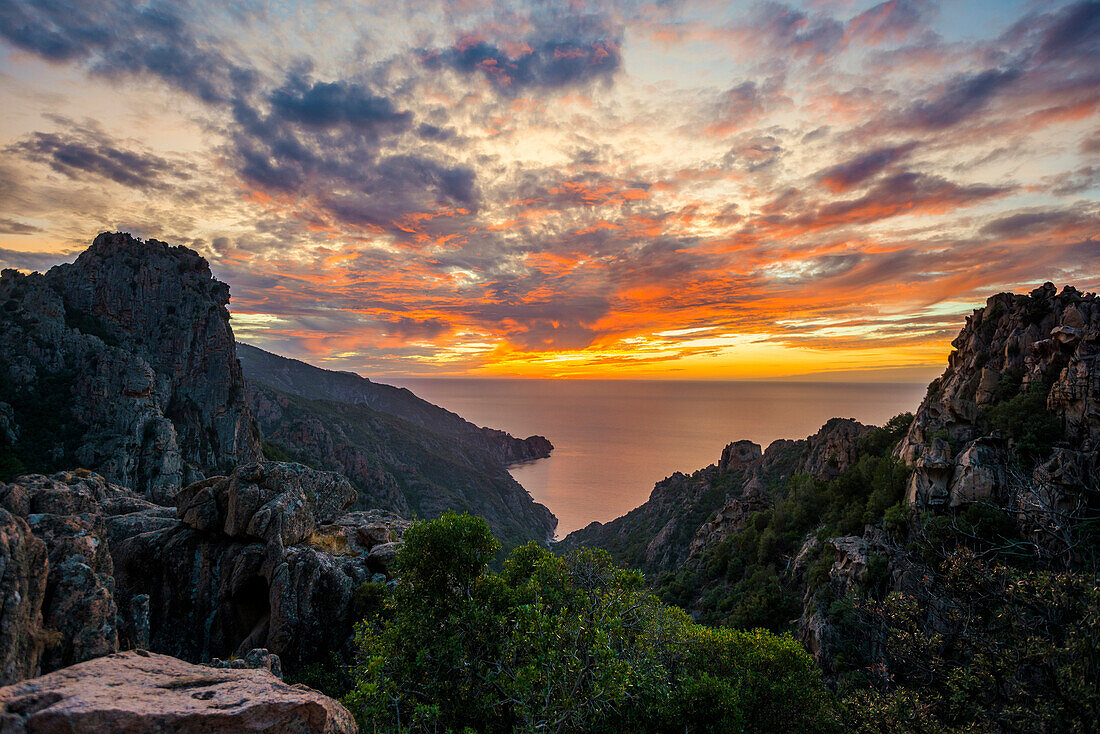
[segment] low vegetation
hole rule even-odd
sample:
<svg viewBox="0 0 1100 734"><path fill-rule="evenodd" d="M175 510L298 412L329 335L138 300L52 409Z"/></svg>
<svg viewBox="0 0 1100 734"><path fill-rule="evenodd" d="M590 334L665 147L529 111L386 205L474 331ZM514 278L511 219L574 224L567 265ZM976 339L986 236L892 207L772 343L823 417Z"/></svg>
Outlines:
<svg viewBox="0 0 1100 734"><path fill-rule="evenodd" d="M804 588L816 588L826 582L833 554L823 541L831 537L861 534L865 525L882 520L886 511L901 501L909 471L889 453L911 423L912 414L900 414L866 436L860 444L860 459L832 481L816 480L802 473L773 488L774 505L750 516L742 532L732 534L675 572L661 576L656 589L664 601L694 610L701 622L745 628L762 627L778 632L790 629L801 611ZM806 576L795 575L792 560L809 536L816 536L821 543L818 552L809 560Z"/></svg>
<svg viewBox="0 0 1100 734"><path fill-rule="evenodd" d="M830 699L811 658L790 635L777 636L762 630L717 629L694 624L683 611L666 605L644 589L641 573L616 567L604 551L582 550L560 558L532 543L513 550L498 573L487 567L499 547L482 519L448 513L440 519L411 527L397 561L399 584L359 626L356 643L360 655L352 670L353 688L343 699L367 731L527 731L812 732L832 729Z"/></svg>

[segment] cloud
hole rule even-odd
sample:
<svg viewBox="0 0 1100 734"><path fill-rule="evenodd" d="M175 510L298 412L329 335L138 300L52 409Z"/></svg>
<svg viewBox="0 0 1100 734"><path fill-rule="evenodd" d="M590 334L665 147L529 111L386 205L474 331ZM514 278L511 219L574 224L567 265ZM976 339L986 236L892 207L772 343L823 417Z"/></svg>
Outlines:
<svg viewBox="0 0 1100 734"><path fill-rule="evenodd" d="M184 165L145 150L126 149L96 128L83 127L59 117L58 122L67 125L65 132L36 132L5 149L6 153L18 155L28 160L45 164L54 170L74 179L90 174L127 186L144 190L168 188L173 179L185 179L189 177Z"/></svg>
<svg viewBox="0 0 1100 734"><path fill-rule="evenodd" d="M422 61L427 69L448 68L467 75L480 74L501 92L516 93L530 89L557 89L586 84L594 81L609 80L622 64L618 41L610 38L599 38L594 40L568 39L519 44L513 53L484 40L464 39L451 48L440 51L426 51L422 53Z"/></svg>
<svg viewBox="0 0 1100 734"><path fill-rule="evenodd" d="M1006 90L1021 77L1021 70L1014 68L995 68L976 73L965 73L957 75L948 81L938 95L931 99L922 100L901 111L899 116L902 127L936 131L952 127L980 112L994 96Z"/></svg>
<svg viewBox="0 0 1100 734"><path fill-rule="evenodd" d="M441 319L431 318L420 320L408 317L400 317L392 321L382 322L383 329L388 334L396 336L403 340L431 340L450 331L452 327L449 323Z"/></svg>
<svg viewBox="0 0 1100 734"><path fill-rule="evenodd" d="M849 190L870 179L904 158L917 146L914 142L902 145L879 148L862 154L845 162L829 168L818 174L818 179L824 186L837 193Z"/></svg>
<svg viewBox="0 0 1100 734"><path fill-rule="evenodd" d="M1040 56L1046 59L1054 59L1078 56L1095 62L1100 46L1100 2L1088 0L1071 5L1060 12L1047 27L1039 49Z"/></svg>
<svg viewBox="0 0 1100 734"><path fill-rule="evenodd" d="M801 11L776 2L767 2L760 5L754 18L740 30L742 34L754 39L765 47L775 50L781 49L805 57L821 60L843 49L845 44L845 26L831 16L819 14L812 17Z"/></svg>
<svg viewBox="0 0 1100 734"><path fill-rule="evenodd" d="M929 4L918 0L887 0L861 13L849 21L847 29L847 38L869 45L878 45L888 42L902 42L917 28L921 25Z"/></svg>
<svg viewBox="0 0 1100 734"><path fill-rule="evenodd" d="M36 226L8 218L0 218L0 234L21 235L42 233L44 231Z"/></svg>
<svg viewBox="0 0 1100 734"><path fill-rule="evenodd" d="M110 77L120 77L147 74L208 102L226 102L256 81L254 73L233 63L209 40L195 34L179 12L189 9L187 3L171 4L160 2L135 4L120 0L81 0L73 3L61 0L45 3L10 0L0 10L0 36L19 48L35 53L51 61L72 61L86 63L94 73Z"/></svg>
<svg viewBox="0 0 1100 734"><path fill-rule="evenodd" d="M362 85L340 80L332 82L316 82L292 73L281 87L273 91L269 96L272 112L287 121L310 127L327 128L343 125L358 129L372 129L381 126L389 126L400 129L408 126L411 117L410 113L397 111L392 100L375 94Z"/></svg>
<svg viewBox="0 0 1100 734"><path fill-rule="evenodd" d="M65 262L70 262L75 256L77 252L51 253L26 252L0 248L0 266L22 270L44 271L55 265Z"/></svg>

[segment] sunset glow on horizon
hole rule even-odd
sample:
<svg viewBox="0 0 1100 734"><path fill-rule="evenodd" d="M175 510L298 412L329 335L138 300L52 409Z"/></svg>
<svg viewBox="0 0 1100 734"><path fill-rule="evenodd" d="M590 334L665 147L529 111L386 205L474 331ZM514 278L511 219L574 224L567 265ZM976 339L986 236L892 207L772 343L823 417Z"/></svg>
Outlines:
<svg viewBox="0 0 1100 734"><path fill-rule="evenodd" d="M230 287L236 337L276 353L373 377L430 376L763 379L795 376L918 381L938 373L965 316L997 291L1027 292L1047 281L1095 292L1100 280L1100 2L964 2L808 0L801 3L412 1L403 3L12 2L0 13L0 266L32 270L71 260L101 231L120 230L194 248Z"/></svg>

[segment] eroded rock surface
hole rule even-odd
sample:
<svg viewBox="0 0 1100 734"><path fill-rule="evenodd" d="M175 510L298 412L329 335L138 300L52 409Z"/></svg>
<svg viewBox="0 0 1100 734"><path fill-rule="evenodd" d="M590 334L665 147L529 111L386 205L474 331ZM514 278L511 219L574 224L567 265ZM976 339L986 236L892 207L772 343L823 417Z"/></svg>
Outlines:
<svg viewBox="0 0 1100 734"><path fill-rule="evenodd" d="M407 522L386 512L343 512L357 496L344 477L294 464L266 462L239 467L228 477L216 477L193 484L178 494L180 520L166 525L139 515L123 515L108 520L120 606L130 605L134 599L147 598L149 647L189 660L242 656L254 648L265 648L294 668L345 646L355 621L354 592L359 585L387 572Z"/></svg>
<svg viewBox="0 0 1100 734"><path fill-rule="evenodd" d="M915 468L907 499L913 504L959 506L993 498L1001 504L1011 503L1011 494L1049 491L1026 485L1044 482L1043 475L1012 478L1002 437L991 434L987 418L993 408L1035 390L1045 397L1045 407L1059 423L1064 443L1083 455L1090 474L1096 477L1100 453L1100 299L1067 286L1060 292L1049 282L1027 295L1003 293L994 296L972 314L952 344L955 349L942 376L933 382L896 454ZM1024 420L1042 421L1042 415L1029 415ZM1096 492L1095 478L1085 489Z"/></svg>
<svg viewBox="0 0 1100 734"><path fill-rule="evenodd" d="M340 703L304 686L289 686L264 669L216 669L193 665L168 656L138 650L108 655L0 689L0 729L4 732L142 733L147 732L263 732L293 734L352 734L358 730L351 715Z"/></svg>
<svg viewBox="0 0 1100 734"><path fill-rule="evenodd" d="M260 445L253 417L244 400L244 381L235 353L228 311L229 287L213 278L205 260L191 250L151 240L143 242L121 233L103 233L72 263L29 275L6 269L0 279L0 403L4 403L0 447L26 467L51 470L84 467L166 505L179 487L212 472L223 472L260 457Z"/></svg>
<svg viewBox="0 0 1100 734"><path fill-rule="evenodd" d="M355 621L354 590L367 580L385 579L408 522L390 513L375 511L344 512L356 495L344 477L294 464L270 462L243 466L228 476L202 480L179 494L180 508L162 508L89 472L62 472L49 477L33 474L0 486L0 576L5 582L0 638L11 642L0 647L0 668L7 683L131 647L148 647L196 662L266 648L294 667L345 646Z"/></svg>

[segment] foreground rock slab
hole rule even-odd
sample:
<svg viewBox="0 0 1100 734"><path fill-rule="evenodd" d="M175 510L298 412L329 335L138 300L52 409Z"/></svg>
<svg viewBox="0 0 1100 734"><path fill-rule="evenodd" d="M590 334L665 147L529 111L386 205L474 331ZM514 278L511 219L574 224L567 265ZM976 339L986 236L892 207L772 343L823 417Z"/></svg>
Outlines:
<svg viewBox="0 0 1100 734"><path fill-rule="evenodd" d="M128 651L81 663L44 676L0 689L0 734L31 732L113 732L125 734L143 732L265 732L295 734L342 734L358 732L353 718L341 704L308 687L287 685L265 670L215 669L193 665L171 657L140 651Z"/></svg>

